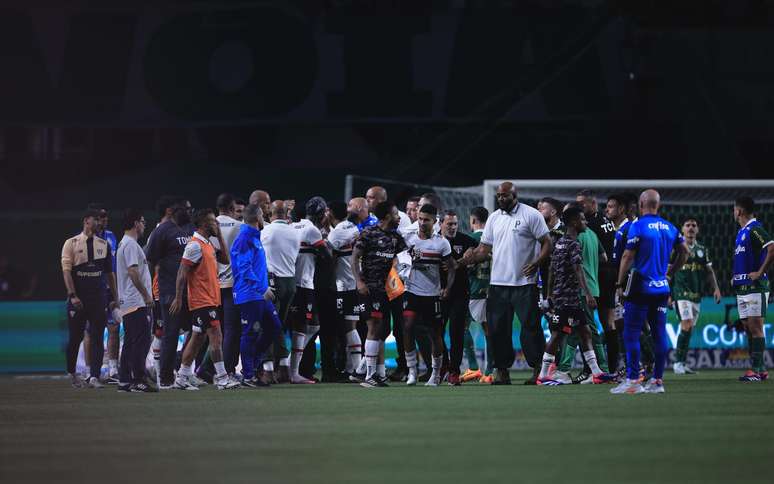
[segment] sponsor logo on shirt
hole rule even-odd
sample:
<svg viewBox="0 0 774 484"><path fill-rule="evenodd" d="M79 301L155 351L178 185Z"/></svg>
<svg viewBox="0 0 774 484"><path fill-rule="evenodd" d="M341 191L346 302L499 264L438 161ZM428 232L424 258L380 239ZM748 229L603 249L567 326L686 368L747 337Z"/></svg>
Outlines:
<svg viewBox="0 0 774 484"><path fill-rule="evenodd" d="M375 253L376 256L385 258L390 259L394 258L394 256L395 254L385 252L377 251Z"/></svg>
<svg viewBox="0 0 774 484"><path fill-rule="evenodd" d="M649 223L648 226L649 229L660 230L667 230L669 229L669 225L663 222L658 221L660 222L657 222Z"/></svg>
<svg viewBox="0 0 774 484"><path fill-rule="evenodd" d="M668 285L668 281L666 280L659 280L657 281L650 281L648 285L650 287L659 287L657 288L663 287L667 287Z"/></svg>
<svg viewBox="0 0 774 484"><path fill-rule="evenodd" d="M746 252L746 248L744 246L738 245L735 249L735 255Z"/></svg>

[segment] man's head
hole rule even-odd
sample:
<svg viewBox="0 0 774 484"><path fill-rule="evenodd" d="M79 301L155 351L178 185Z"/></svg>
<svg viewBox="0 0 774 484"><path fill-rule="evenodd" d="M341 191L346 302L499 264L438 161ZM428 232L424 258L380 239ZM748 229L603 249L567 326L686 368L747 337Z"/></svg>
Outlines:
<svg viewBox="0 0 774 484"><path fill-rule="evenodd" d="M616 222L623 219L627 216L628 201L626 196L622 194L611 194L608 198L605 208L605 215L608 219Z"/></svg>
<svg viewBox="0 0 774 484"><path fill-rule="evenodd" d="M587 224L583 209L577 205L571 205L566 208L562 214L562 220L565 226L565 227L574 229L578 233L584 232L586 230Z"/></svg>
<svg viewBox="0 0 774 484"><path fill-rule="evenodd" d="M393 230L398 227L400 220L399 213L393 201L385 201L377 204L373 212L380 224L386 224L386 229Z"/></svg>
<svg viewBox="0 0 774 484"><path fill-rule="evenodd" d="M180 197L175 196L171 195L162 195L156 203L156 211L160 218L171 217L173 212L174 207L177 201Z"/></svg>
<svg viewBox="0 0 774 484"><path fill-rule="evenodd" d="M421 195L418 205L420 207L427 204L433 205L437 210L442 211L443 207L441 198L436 193L432 192L428 192Z"/></svg>
<svg viewBox="0 0 774 484"><path fill-rule="evenodd" d="M288 220L288 210L285 201L281 200L276 200L271 204L270 211L270 221L281 220Z"/></svg>
<svg viewBox="0 0 774 484"><path fill-rule="evenodd" d="M264 213L268 213L270 208L271 200L269 193L263 190L256 190L251 193L249 200L249 204L258 204L261 208Z"/></svg>
<svg viewBox="0 0 774 484"><path fill-rule="evenodd" d="M431 236L433 232L433 228L437 218L438 210L433 205L425 204L420 207L417 216L418 228L424 235Z"/></svg>
<svg viewBox="0 0 774 484"><path fill-rule="evenodd" d="M366 195L366 199L368 203L369 209L373 212L377 204L383 202L387 200L387 193L386 189L380 186L373 186L367 190Z"/></svg>
<svg viewBox="0 0 774 484"><path fill-rule="evenodd" d="M196 229L206 237L216 236L217 232L218 223L212 209L199 209L194 213L193 222Z"/></svg>
<svg viewBox="0 0 774 484"><path fill-rule="evenodd" d="M88 204L87 209L94 210L98 212L96 232L101 232L107 229L109 220L108 215L107 209L105 204L100 202L93 202Z"/></svg>
<svg viewBox="0 0 774 484"><path fill-rule="evenodd" d="M442 233L445 237L452 238L456 237L459 226L458 214L453 210L448 209L442 212L441 229Z"/></svg>
<svg viewBox="0 0 774 484"><path fill-rule="evenodd" d="M126 210L123 217L122 225L124 232L133 232L136 238L140 238L144 233L146 222L142 212L138 209L131 208Z"/></svg>
<svg viewBox="0 0 774 484"><path fill-rule="evenodd" d="M652 214L657 214L658 210L660 206L660 195L655 189L649 189L642 192L639 199L639 207L641 215Z"/></svg>
<svg viewBox="0 0 774 484"><path fill-rule="evenodd" d="M736 199L734 205L734 214L735 220L739 221L743 219L745 220L754 217L756 208L754 200L748 196L743 196Z"/></svg>
<svg viewBox="0 0 774 484"><path fill-rule="evenodd" d="M172 217L173 221L179 226L185 226L191 222L191 215L193 211L192 207L189 201L185 199L180 198L175 201L175 203L173 206Z"/></svg>
<svg viewBox="0 0 774 484"><path fill-rule="evenodd" d="M538 210L542 215L546 223L555 222L557 218L561 212L562 208L562 204L557 200L550 197L546 197L541 199L537 207Z"/></svg>
<svg viewBox="0 0 774 484"><path fill-rule="evenodd" d="M508 212L513 209L517 201L517 191L515 186L510 182L503 182L497 187L496 194L496 200L499 209Z"/></svg>
<svg viewBox="0 0 774 484"><path fill-rule="evenodd" d="M245 207L244 214L244 223L245 223L258 229L258 230L262 230L264 226L264 215L261 208L259 204L249 204ZM274 206L272 204L272 209Z"/></svg>
<svg viewBox="0 0 774 484"><path fill-rule="evenodd" d="M317 225L322 222L325 216L327 205L326 201L320 196L315 196L308 200L305 206L306 217L310 220Z"/></svg>
<svg viewBox="0 0 774 484"><path fill-rule="evenodd" d="M84 213L82 217L83 232L90 235L96 233L99 226L100 211L93 209L87 209Z"/></svg>
<svg viewBox="0 0 774 484"><path fill-rule="evenodd" d="M419 208L420 197L410 197L407 202L405 211L407 215L412 223L416 221Z"/></svg>
<svg viewBox="0 0 774 484"><path fill-rule="evenodd" d="M235 210L235 201L233 195L226 193L222 193L217 197L216 202L216 207L218 210L219 214L229 216L233 218Z"/></svg>
<svg viewBox="0 0 774 484"><path fill-rule="evenodd" d="M245 201L241 199L234 199L234 214L233 218L240 221L243 221L243 215L244 209L246 205Z"/></svg>
<svg viewBox="0 0 774 484"><path fill-rule="evenodd" d="M690 239L695 239L699 232L698 222L696 218L692 217L687 217L684 221L682 225L682 233L685 238Z"/></svg>
<svg viewBox="0 0 774 484"><path fill-rule="evenodd" d="M348 209L348 205L344 202L340 200L334 200L329 202L328 206L329 210L329 219L332 225L339 223L347 218Z"/></svg>
<svg viewBox="0 0 774 484"><path fill-rule="evenodd" d="M576 196L576 201L581 204L584 213L587 217L591 217L597 214L598 210L598 206L595 191L588 189L584 189L579 192Z"/></svg>
<svg viewBox="0 0 774 484"><path fill-rule="evenodd" d="M477 230L482 229L485 225L488 219L489 211L485 207L479 206L475 207L471 210L469 222L472 228Z"/></svg>
<svg viewBox="0 0 774 484"><path fill-rule="evenodd" d="M368 218L369 214L369 207L368 203L366 199L362 197L356 197L351 199L348 205L349 220L355 223L360 223L364 221Z"/></svg>

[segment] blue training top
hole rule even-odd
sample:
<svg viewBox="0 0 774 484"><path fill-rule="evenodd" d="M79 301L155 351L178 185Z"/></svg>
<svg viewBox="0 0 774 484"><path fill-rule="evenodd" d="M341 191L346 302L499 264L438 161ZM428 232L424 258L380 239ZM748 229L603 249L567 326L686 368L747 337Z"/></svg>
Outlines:
<svg viewBox="0 0 774 484"><path fill-rule="evenodd" d="M358 230L361 231L368 227L378 224L378 220L373 214L369 214L368 218L364 220L364 221L357 225Z"/></svg>
<svg viewBox="0 0 774 484"><path fill-rule="evenodd" d="M666 277L667 270L673 248L679 244L684 243L684 239L675 226L658 216L649 214L641 217L630 225L626 246L626 250L636 251L633 266L633 274L627 288L627 294L654 295L666 295L670 293L669 283Z"/></svg>
<svg viewBox="0 0 774 484"><path fill-rule="evenodd" d="M241 304L252 301L264 301L264 294L269 286L268 281L268 272L264 249L260 239L261 231L247 224L243 224L232 246L230 254L233 279L233 295L235 304Z"/></svg>

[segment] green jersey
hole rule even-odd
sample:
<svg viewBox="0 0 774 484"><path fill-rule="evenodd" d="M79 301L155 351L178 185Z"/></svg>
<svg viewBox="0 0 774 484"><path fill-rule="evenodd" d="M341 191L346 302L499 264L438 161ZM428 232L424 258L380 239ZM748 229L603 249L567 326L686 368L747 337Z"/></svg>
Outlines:
<svg viewBox="0 0 774 484"><path fill-rule="evenodd" d="M487 260L470 267L468 272L470 295L470 299L486 299L490 280L491 262L491 258ZM479 230L471 234L471 237L475 240L480 243L483 230Z"/></svg>
<svg viewBox="0 0 774 484"><path fill-rule="evenodd" d="M672 284L672 292L674 300L687 300L695 303L699 303L703 294L708 271L712 264L710 260L708 252L705 246L696 242L691 246L689 246L689 255L686 262L675 274Z"/></svg>
<svg viewBox="0 0 774 484"><path fill-rule="evenodd" d="M599 257L601 253L604 253L604 249L600 243L596 234L592 230L588 229L583 232L579 233L577 239L582 247L582 265L587 285L592 296L599 297L600 292L598 280Z"/></svg>

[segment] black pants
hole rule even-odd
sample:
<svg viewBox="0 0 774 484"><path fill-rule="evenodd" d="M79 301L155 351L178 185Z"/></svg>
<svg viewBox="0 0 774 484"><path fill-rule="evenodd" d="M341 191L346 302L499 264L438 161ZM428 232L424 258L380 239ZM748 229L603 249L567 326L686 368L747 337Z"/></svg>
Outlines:
<svg viewBox="0 0 774 484"><path fill-rule="evenodd" d="M442 302L442 311L444 324L448 323L448 328L450 339L450 358L448 371L453 374L459 374L463 356L464 342L464 335L468 312L469 299L466 297L456 297L452 294L449 299Z"/></svg>
<svg viewBox="0 0 774 484"><path fill-rule="evenodd" d="M160 379L162 384L168 385L173 383L174 377L174 371L177 360L177 350L179 334L181 330L186 331L190 331L192 321L190 312L188 309L188 301L184 299L179 312L174 316L169 313L169 307L175 297L161 296L161 304L164 322L160 361Z"/></svg>
<svg viewBox="0 0 774 484"><path fill-rule="evenodd" d="M222 314L222 320L223 346L223 359L226 371L230 374L236 373L236 366L239 360L240 348L240 340L242 331L240 313L239 309L234 305L232 288L221 288Z"/></svg>
<svg viewBox="0 0 774 484"><path fill-rule="evenodd" d="M538 289L534 283L522 286L504 286L490 285L487 300L487 316L494 352L494 367L498 369L509 369L513 364L515 355L512 343L512 326L514 312L521 323L520 340L527 363L534 368L540 364L545 347L545 340L540 321L540 314L538 304Z"/></svg>
<svg viewBox="0 0 774 484"><path fill-rule="evenodd" d="M107 303L103 295L99 297L82 298L83 307L78 310L68 301L67 306L69 336L66 354L67 373L75 373L79 346L82 341L87 322L90 339L91 361L86 363L90 365L90 376L99 378L104 354L104 332L107 322L107 318L105 308Z"/></svg>
<svg viewBox="0 0 774 484"><path fill-rule="evenodd" d="M143 383L145 372L145 363L151 340L152 313L150 309L143 307L123 316L124 336L123 347L121 353L119 372L119 379L121 383Z"/></svg>
<svg viewBox="0 0 774 484"><path fill-rule="evenodd" d="M287 358L289 354L285 337L288 330L288 324L287 319L290 305L295 296L296 290L295 277L277 277L270 274L270 280L275 297L274 304L278 312L279 318L282 324L282 330L275 334L273 343L266 353L265 361L272 361L277 365L280 359Z"/></svg>
<svg viewBox="0 0 774 484"><path fill-rule="evenodd" d="M336 292L331 289L316 289L316 298L320 328L319 334L320 338L321 368L324 376L332 376L336 374L335 356L337 344L338 313L336 305ZM303 359L300 368L302 374L312 374L302 371L305 369L314 371L314 359L311 359L311 367L305 367ZM314 346L311 343L307 349Z"/></svg>

